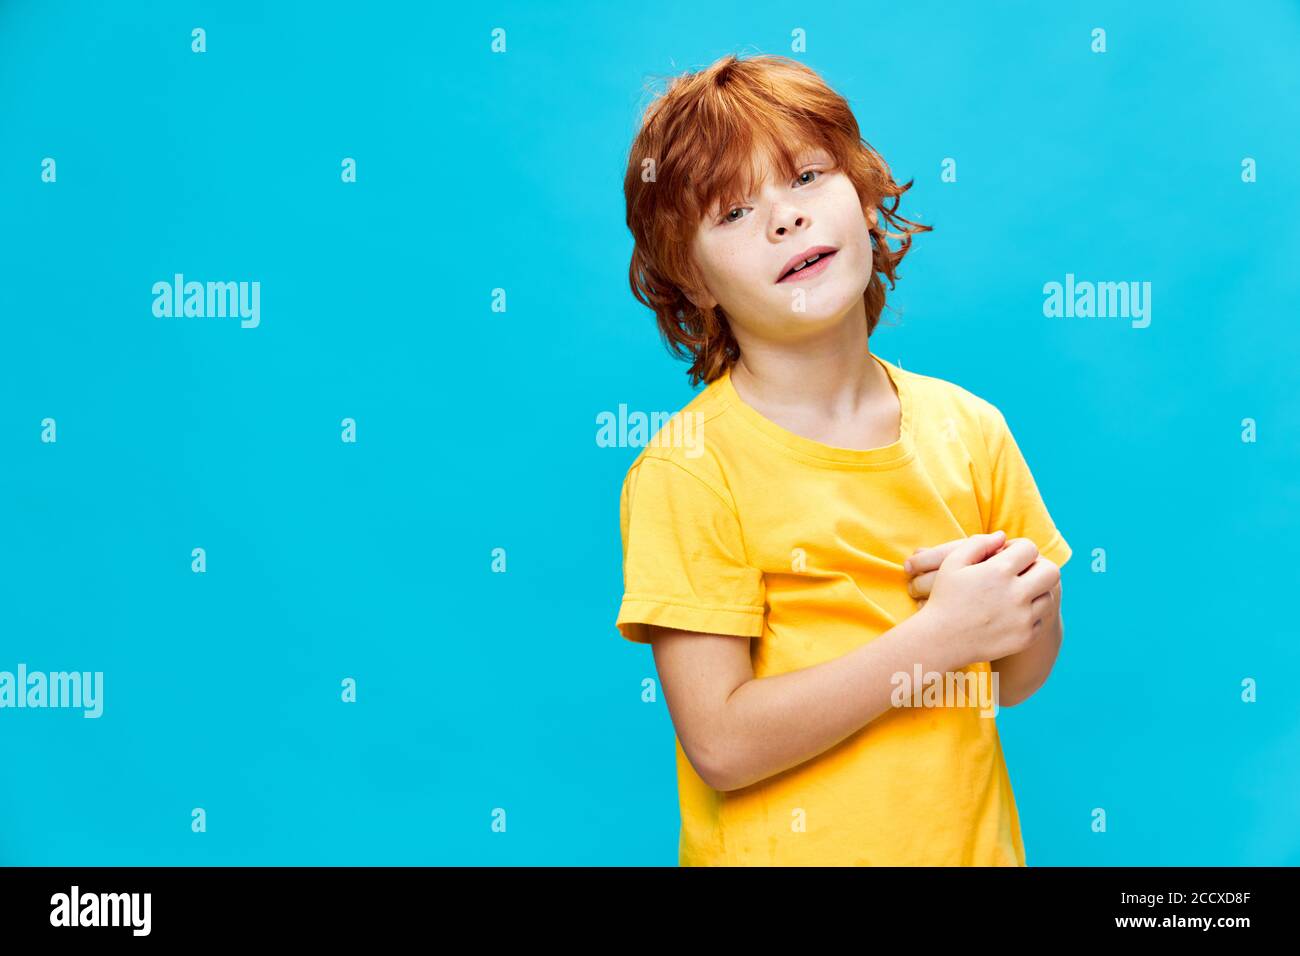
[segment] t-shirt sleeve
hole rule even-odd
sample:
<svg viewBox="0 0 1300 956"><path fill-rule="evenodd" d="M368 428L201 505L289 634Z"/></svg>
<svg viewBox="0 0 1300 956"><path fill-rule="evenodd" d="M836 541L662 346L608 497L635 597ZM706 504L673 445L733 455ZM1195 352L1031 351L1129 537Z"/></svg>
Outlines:
<svg viewBox="0 0 1300 956"><path fill-rule="evenodd" d="M635 464L624 481L621 500L624 592L615 624L621 635L634 642L651 643L646 624L709 633L754 637L762 635L766 596L762 571L748 564L740 523L731 505L710 483L674 461L649 457Z"/></svg>
<svg viewBox="0 0 1300 956"><path fill-rule="evenodd" d="M1041 554L1060 567L1064 566L1071 556L1072 550L1049 513L1026 461L1001 411L989 404L983 427L991 464L991 486L986 493L987 503L985 533L1004 529L1007 539L1022 537L1033 541Z"/></svg>

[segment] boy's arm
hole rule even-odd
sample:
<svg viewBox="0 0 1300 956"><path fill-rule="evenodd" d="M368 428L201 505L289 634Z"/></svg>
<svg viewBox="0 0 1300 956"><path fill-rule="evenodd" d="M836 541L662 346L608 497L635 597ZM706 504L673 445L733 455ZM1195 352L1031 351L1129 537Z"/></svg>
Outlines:
<svg viewBox="0 0 1300 956"><path fill-rule="evenodd" d="M998 674L998 702L1001 707L1014 706L1032 696L1045 682L1056 661L1063 636L1063 617L1061 611L1061 585L1059 581L1052 591L1055 616L1043 623L1047 629L1040 639L1021 652L990 662L991 670Z"/></svg>
<svg viewBox="0 0 1300 956"><path fill-rule="evenodd" d="M653 649L670 713L679 741L696 772L713 790L739 789L798 765L822 753L890 709L896 674L911 675L918 662L923 672L956 670L950 661L943 659L924 609L869 642L837 658L802 669L755 679L750 661L750 638L652 627Z"/></svg>

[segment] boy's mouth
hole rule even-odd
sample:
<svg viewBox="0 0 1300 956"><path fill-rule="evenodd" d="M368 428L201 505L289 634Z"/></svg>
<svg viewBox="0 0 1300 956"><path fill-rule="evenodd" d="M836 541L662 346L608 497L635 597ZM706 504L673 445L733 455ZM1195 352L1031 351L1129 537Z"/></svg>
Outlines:
<svg viewBox="0 0 1300 956"><path fill-rule="evenodd" d="M798 256L787 263L777 281L779 283L811 277L824 271L838 250L828 246L816 246L801 252Z"/></svg>

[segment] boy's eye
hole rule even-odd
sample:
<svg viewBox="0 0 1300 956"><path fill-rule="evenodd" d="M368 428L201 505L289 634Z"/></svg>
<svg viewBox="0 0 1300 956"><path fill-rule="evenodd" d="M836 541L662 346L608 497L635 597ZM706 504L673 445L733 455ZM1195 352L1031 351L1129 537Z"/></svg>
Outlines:
<svg viewBox="0 0 1300 956"><path fill-rule="evenodd" d="M816 179L805 179L805 177L821 175L822 170L809 169L804 171L796 178L795 182L800 185L808 185ZM746 207L736 206L729 208L719 221L722 224L736 222L741 217L733 217L731 213L742 212Z"/></svg>

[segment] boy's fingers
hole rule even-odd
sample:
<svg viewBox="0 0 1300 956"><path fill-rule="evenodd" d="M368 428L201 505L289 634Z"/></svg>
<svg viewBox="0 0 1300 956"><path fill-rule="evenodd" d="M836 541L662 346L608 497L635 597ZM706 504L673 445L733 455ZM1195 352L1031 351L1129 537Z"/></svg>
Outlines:
<svg viewBox="0 0 1300 956"><path fill-rule="evenodd" d="M910 578L908 582L908 594L915 599L921 599L928 598L933 587L933 583L937 576L937 571L930 571Z"/></svg>
<svg viewBox="0 0 1300 956"><path fill-rule="evenodd" d="M919 548L904 563L904 569L907 574L914 575L937 570L944 560L952 551L975 538L986 538L991 541L997 536L1000 543L1006 540L1001 531L990 534L976 535L951 541L929 548Z"/></svg>
<svg viewBox="0 0 1300 956"><path fill-rule="evenodd" d="M904 571L910 575L914 575L937 569L947 555L959 542L948 542L937 546L919 549L904 562Z"/></svg>
<svg viewBox="0 0 1300 956"><path fill-rule="evenodd" d="M1027 538L1019 538L1008 541L1006 547L1000 549L990 560L997 562L1005 569L1019 575L1032 569L1040 555L1036 546L1033 541Z"/></svg>

